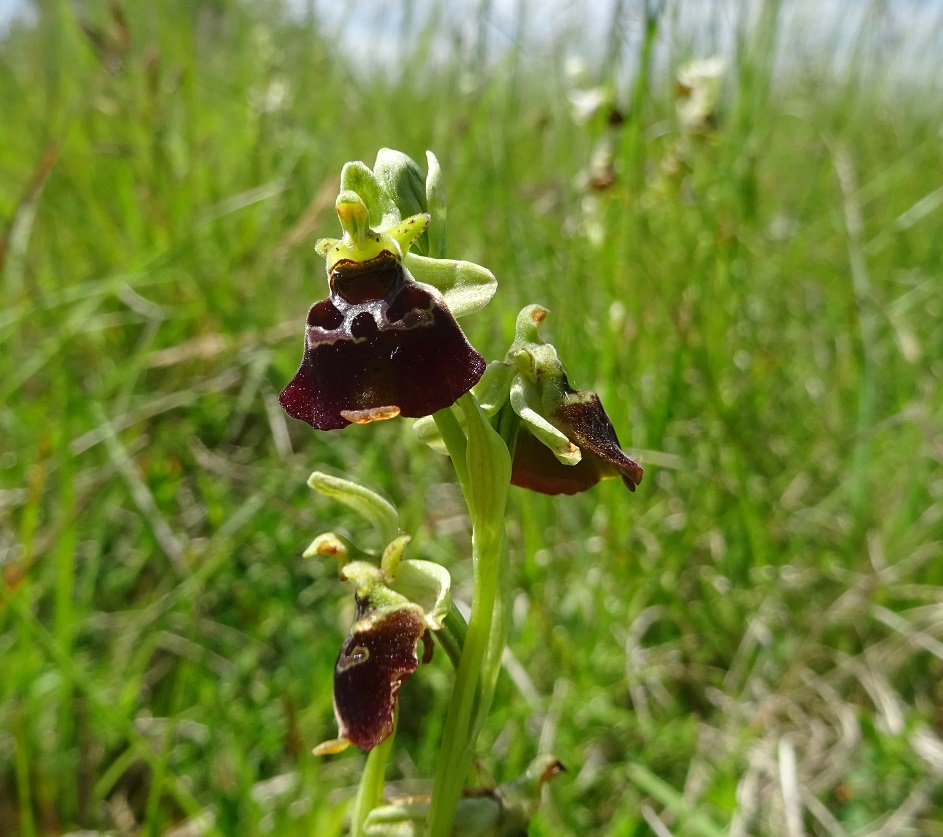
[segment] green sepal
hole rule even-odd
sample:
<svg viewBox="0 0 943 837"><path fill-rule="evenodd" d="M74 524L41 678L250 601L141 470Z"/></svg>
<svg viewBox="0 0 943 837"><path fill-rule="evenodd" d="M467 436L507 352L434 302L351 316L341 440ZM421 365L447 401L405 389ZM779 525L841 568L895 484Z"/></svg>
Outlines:
<svg viewBox="0 0 943 837"><path fill-rule="evenodd" d="M484 308L495 294L497 287L497 280L487 268L471 262L447 259L431 258L409 251L403 258L403 263L417 281L433 286L441 292L450 311L456 319Z"/></svg>
<svg viewBox="0 0 943 837"><path fill-rule="evenodd" d="M318 471L312 473L307 482L308 486L323 495L342 503L360 514L377 528L385 542L391 542L399 533L399 519L397 510L391 503L376 493L356 483Z"/></svg>
<svg viewBox="0 0 943 837"><path fill-rule="evenodd" d="M390 581L391 588L422 608L427 626L432 630L440 630L451 605L451 580L449 572L442 566L433 562L415 559L407 559L402 562L394 579Z"/></svg>
<svg viewBox="0 0 943 837"><path fill-rule="evenodd" d="M372 173L379 186L386 194L395 207L401 219L409 216L427 212L425 184L424 176L417 163L403 152L388 148L382 148L378 152Z"/></svg>
<svg viewBox="0 0 943 837"><path fill-rule="evenodd" d="M448 450L437 425L434 416L426 416L416 420L413 425L413 430L419 440L440 454L448 454Z"/></svg>
<svg viewBox="0 0 943 837"><path fill-rule="evenodd" d="M389 148L383 148L378 152L373 171L376 181L395 205L401 218L421 213L428 213L433 217L430 226L416 241L415 249L420 255L443 259L446 251L446 215L445 192L441 169L435 156L431 151L426 152L428 171L424 177L418 164L406 154Z"/></svg>
<svg viewBox="0 0 943 837"><path fill-rule="evenodd" d="M508 402L511 383L515 375L515 368L507 363L496 361L489 364L481 378L472 391L485 415L491 420L498 414L503 406ZM438 453L447 455L448 451L434 417L428 416L416 420L413 425L413 430L419 440ZM456 411L456 418L464 432L465 426L464 413Z"/></svg>

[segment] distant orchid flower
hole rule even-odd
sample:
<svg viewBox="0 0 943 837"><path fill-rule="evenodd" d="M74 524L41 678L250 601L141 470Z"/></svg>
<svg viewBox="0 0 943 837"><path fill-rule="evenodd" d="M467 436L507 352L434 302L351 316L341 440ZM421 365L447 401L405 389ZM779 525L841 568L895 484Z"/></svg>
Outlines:
<svg viewBox="0 0 943 837"><path fill-rule="evenodd" d="M717 56L707 59L690 61L677 70L676 107L680 124L687 133L694 135L705 135L715 131L717 120L717 111L724 71L726 62L721 56Z"/></svg>
<svg viewBox="0 0 943 837"><path fill-rule="evenodd" d="M582 126L592 121L600 113L605 114L607 119L612 120L616 113L614 92L611 88L592 84L590 73L585 61L577 57L572 57L565 63L565 72L567 83L567 97L571 106L571 115L575 124Z"/></svg>

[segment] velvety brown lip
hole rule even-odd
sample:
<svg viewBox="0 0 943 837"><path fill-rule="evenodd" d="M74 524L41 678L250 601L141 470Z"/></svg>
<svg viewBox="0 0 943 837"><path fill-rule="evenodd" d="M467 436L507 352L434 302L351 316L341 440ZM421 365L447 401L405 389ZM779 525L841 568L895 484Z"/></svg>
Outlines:
<svg viewBox="0 0 943 837"><path fill-rule="evenodd" d="M304 355L298 371L278 398L288 414L321 430L339 429L352 424L398 416L422 417L451 405L477 382L486 368L483 357L470 345L436 289L416 282L393 254L385 253L367 262L339 261L331 273L331 296L311 307L307 320Z"/></svg>

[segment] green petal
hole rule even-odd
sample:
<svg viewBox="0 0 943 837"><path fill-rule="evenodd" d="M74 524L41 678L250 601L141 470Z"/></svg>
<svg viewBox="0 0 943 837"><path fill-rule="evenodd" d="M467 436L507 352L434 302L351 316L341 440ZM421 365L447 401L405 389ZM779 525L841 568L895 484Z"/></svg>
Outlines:
<svg viewBox="0 0 943 837"><path fill-rule="evenodd" d="M381 560L381 568L388 579L393 580L396 576L402 561L406 547L412 538L407 535L402 535L388 544L383 553Z"/></svg>
<svg viewBox="0 0 943 837"><path fill-rule="evenodd" d="M384 237L394 239L400 246L402 253L407 253L409 249L424 232L429 222L429 216L424 212L407 217L392 228L386 228L381 235L381 241Z"/></svg>
<svg viewBox="0 0 943 837"><path fill-rule="evenodd" d="M362 553L347 539L332 532L318 535L306 549L301 556L307 559L318 556L324 556L336 558L340 569L351 560L351 553L359 557Z"/></svg>
<svg viewBox="0 0 943 837"><path fill-rule="evenodd" d="M535 437L550 449L560 462L567 465L575 465L581 460L581 452L564 434L552 425L530 406L530 402L541 401L535 386L517 375L512 383L510 391L510 402L512 407Z"/></svg>
<svg viewBox="0 0 943 837"><path fill-rule="evenodd" d="M325 238L317 240L315 244L315 250L320 256L325 257L330 249L334 246L339 243L340 240L335 238Z"/></svg>
<svg viewBox="0 0 943 837"><path fill-rule="evenodd" d="M410 271L417 281L434 286L443 294L447 307L456 318L481 310L491 299L497 288L497 281L492 273L482 266L466 261L430 258L410 252L404 256L403 263Z"/></svg>

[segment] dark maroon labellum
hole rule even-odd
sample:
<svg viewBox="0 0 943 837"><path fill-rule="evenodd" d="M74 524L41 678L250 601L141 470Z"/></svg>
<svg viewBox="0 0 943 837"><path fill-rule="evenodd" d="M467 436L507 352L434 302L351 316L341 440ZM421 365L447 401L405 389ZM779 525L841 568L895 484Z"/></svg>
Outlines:
<svg viewBox="0 0 943 837"><path fill-rule="evenodd" d="M419 667L416 645L426 629L421 609L416 606L407 606L371 616L368 628L352 631L344 643L336 663L334 677L334 707L341 737L367 752L388 737L393 729L396 696L402 684ZM358 600L358 612L363 603Z"/></svg>
<svg viewBox="0 0 943 837"><path fill-rule="evenodd" d="M386 251L366 262L343 260L336 264L330 274L331 297L312 306L308 314L303 361L293 379L278 397L286 412L322 431L398 416L423 417L451 405L480 379L486 364L465 337L437 290L415 281L394 255Z"/></svg>

